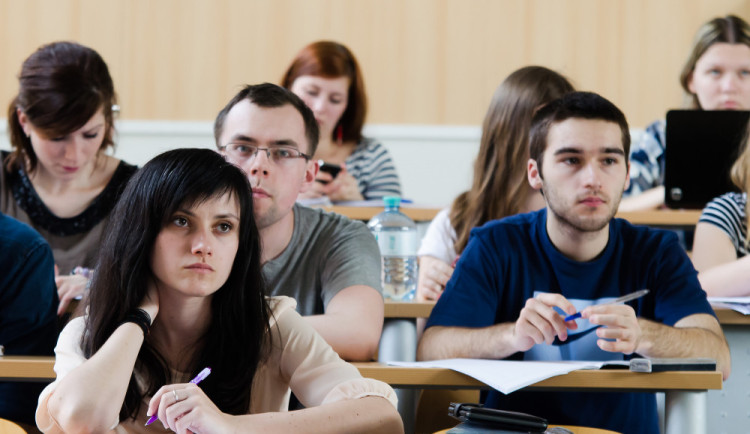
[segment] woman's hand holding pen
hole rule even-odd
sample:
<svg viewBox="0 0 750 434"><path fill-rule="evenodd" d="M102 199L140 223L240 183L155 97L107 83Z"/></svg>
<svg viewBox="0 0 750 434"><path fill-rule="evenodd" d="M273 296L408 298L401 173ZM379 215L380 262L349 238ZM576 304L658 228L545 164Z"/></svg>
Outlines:
<svg viewBox="0 0 750 434"><path fill-rule="evenodd" d="M185 383L183 384L173 384L162 386L151 399L148 406L147 417L157 412L159 420L163 425L165 429L170 429L178 434L189 433L220 433L231 432L232 416L221 412L196 384Z"/></svg>
<svg viewBox="0 0 750 434"><path fill-rule="evenodd" d="M607 305L601 305L589 306L582 311L582 318L588 319L591 324L602 325L596 331L598 337L597 344L602 350L612 352L617 352L625 354L630 354L636 351L642 335L640 326L634 310L631 306L623 304L611 304Z"/></svg>

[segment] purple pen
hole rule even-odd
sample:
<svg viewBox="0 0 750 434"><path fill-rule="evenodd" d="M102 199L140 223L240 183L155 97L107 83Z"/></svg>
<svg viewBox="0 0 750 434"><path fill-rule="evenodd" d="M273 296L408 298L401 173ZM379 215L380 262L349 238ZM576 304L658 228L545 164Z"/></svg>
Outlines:
<svg viewBox="0 0 750 434"><path fill-rule="evenodd" d="M197 384L204 380L211 372L211 367L206 367L195 377L188 383ZM150 417L144 426L148 426L154 422L158 419L158 412Z"/></svg>

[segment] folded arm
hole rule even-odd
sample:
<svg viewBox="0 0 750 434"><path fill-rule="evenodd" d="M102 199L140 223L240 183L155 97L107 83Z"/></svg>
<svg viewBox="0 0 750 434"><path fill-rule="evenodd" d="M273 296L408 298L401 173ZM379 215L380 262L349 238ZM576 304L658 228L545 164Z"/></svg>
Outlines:
<svg viewBox="0 0 750 434"><path fill-rule="evenodd" d="M728 345L717 319L709 314L694 314L680 320L672 327L641 318L637 319L641 330L641 337L636 349L637 353L647 357L655 358L660 357L702 357L715 358L717 362L717 369L723 373L724 380L728 379L731 369L731 360Z"/></svg>
<svg viewBox="0 0 750 434"><path fill-rule="evenodd" d="M126 323L117 328L101 348L90 358L63 377L48 399L41 401L37 410L37 414L49 415L64 432L106 432L119 418L119 414L127 389L137 356L143 341L143 333L140 327L134 323Z"/></svg>
<svg viewBox="0 0 750 434"><path fill-rule="evenodd" d="M354 285L346 288L336 294L327 305L324 314L305 317L316 330L339 355L343 359L351 361L368 361L373 359L378 346L383 324L384 308L382 295L376 289L363 285Z"/></svg>
<svg viewBox="0 0 750 434"><path fill-rule="evenodd" d="M620 212L631 212L635 211L652 210L664 206L665 196L664 186L657 186L638 194L623 198L620 203L618 210Z"/></svg>
<svg viewBox="0 0 750 434"><path fill-rule="evenodd" d="M695 268L699 270L699 278L701 285L709 296L746 296L750 294L750 255L737 260L737 254L734 246L729 236L720 228L710 223L700 222L696 227L692 258Z"/></svg>

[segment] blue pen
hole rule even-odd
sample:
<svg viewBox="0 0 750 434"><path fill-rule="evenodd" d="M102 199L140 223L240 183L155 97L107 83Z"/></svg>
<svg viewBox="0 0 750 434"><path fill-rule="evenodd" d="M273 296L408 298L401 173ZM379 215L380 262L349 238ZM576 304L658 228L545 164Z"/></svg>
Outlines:
<svg viewBox="0 0 750 434"><path fill-rule="evenodd" d="M211 372L211 367L206 367L194 378L189 382L193 384L197 384L204 380ZM158 419L158 412L149 418L145 425L148 426L154 422Z"/></svg>
<svg viewBox="0 0 750 434"><path fill-rule="evenodd" d="M643 296L649 293L649 289L643 289L624 296L619 297L611 301L599 304L600 305L606 305L619 304L634 300ZM581 317L581 311L576 313L565 317L564 321L569 321L577 319Z"/></svg>

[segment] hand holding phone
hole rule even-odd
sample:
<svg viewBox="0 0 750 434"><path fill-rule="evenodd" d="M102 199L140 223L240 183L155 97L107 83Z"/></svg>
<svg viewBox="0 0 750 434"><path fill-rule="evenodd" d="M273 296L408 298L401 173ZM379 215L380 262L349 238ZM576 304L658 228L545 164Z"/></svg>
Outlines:
<svg viewBox="0 0 750 434"><path fill-rule="evenodd" d="M332 179L335 179L338 174L342 169L341 165L334 164L328 163L321 159L318 162L319 170L323 172L330 174ZM330 182L325 180L316 179L316 181L322 184L327 184Z"/></svg>

